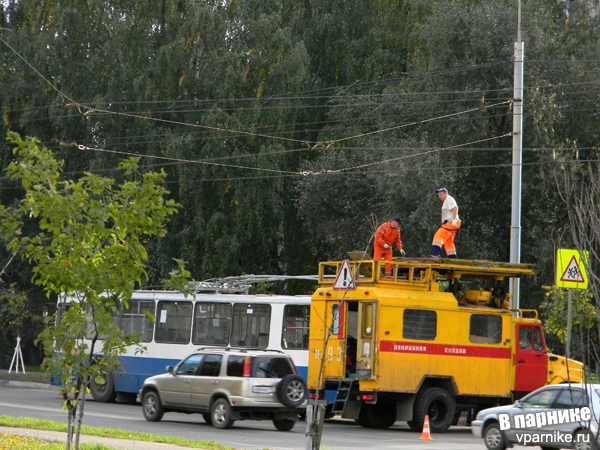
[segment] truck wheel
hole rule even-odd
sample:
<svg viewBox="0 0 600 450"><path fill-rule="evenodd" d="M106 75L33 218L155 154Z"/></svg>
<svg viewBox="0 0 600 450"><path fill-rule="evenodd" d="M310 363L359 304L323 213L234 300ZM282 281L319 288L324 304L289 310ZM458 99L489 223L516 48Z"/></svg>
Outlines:
<svg viewBox="0 0 600 450"><path fill-rule="evenodd" d="M413 407L413 420L408 422L409 427L414 431L422 431L425 418L427 414L429 421L430 431L436 433L442 433L446 431L451 424L455 409L455 403L453 398L448 391L442 388L433 387L425 389L418 394Z"/></svg>
<svg viewBox="0 0 600 450"><path fill-rule="evenodd" d="M364 403L361 408L357 422L362 426L367 428L386 429L392 426L396 420L396 409L394 403L384 403L370 404Z"/></svg>
<svg viewBox="0 0 600 450"><path fill-rule="evenodd" d="M487 425L484 430L483 435L484 442L488 450L506 450L506 445L504 435L500 429L498 423L494 422Z"/></svg>
<svg viewBox="0 0 600 450"><path fill-rule="evenodd" d="M111 403L115 402L117 395L115 388L115 383L114 374L101 367L91 377L89 385L90 393L96 402ZM99 377L103 379L104 383L100 384L96 382L96 377Z"/></svg>

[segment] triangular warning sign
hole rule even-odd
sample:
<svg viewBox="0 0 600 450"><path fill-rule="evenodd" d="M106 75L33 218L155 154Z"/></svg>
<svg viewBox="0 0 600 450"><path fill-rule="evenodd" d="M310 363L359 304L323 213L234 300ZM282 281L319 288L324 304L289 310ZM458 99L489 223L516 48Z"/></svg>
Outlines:
<svg viewBox="0 0 600 450"><path fill-rule="evenodd" d="M348 259L344 260L336 278L333 288L333 290L355 290L356 288L352 271L349 264Z"/></svg>
<svg viewBox="0 0 600 450"><path fill-rule="evenodd" d="M583 283L585 282L582 272L578 263L575 256L573 256L562 276L560 280L564 282L568 282Z"/></svg>

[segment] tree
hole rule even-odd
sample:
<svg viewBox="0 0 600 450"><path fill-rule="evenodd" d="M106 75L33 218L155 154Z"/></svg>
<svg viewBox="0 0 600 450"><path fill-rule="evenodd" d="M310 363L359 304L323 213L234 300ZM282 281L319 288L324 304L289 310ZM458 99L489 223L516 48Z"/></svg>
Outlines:
<svg viewBox="0 0 600 450"><path fill-rule="evenodd" d="M138 173L138 159L131 158L119 164L124 176L133 179L116 186L115 180L88 173L76 182L59 180L63 161L57 160L47 148L38 146L39 140L27 137L24 141L18 134L10 132L7 140L16 145L14 152L16 159L5 169L9 177L20 181L26 192L22 200L10 208L0 206L0 231L12 253L19 253L33 264L33 282L42 287L47 294L61 295L62 308L59 321L49 320L40 337L46 352L45 364L47 372L59 377L62 383L60 391L68 413L68 434L67 449L78 448L87 387L92 375L101 384L100 371L115 369L118 365L117 357L129 345L139 345L139 336L126 334L110 320L120 312L119 303L126 307L134 289L146 275L145 262L147 255L144 244L150 236L165 236L165 226L170 215L176 213L177 203L164 197L169 193L160 185L165 173ZM187 275L182 261L178 261L179 270L173 273L173 282L181 286ZM23 234L25 221L30 218L36 222L37 230ZM74 297L70 309L64 308L65 294ZM89 347L82 341L85 336L92 340ZM101 349L95 348L99 338L104 342ZM77 429L73 443L75 420Z"/></svg>
<svg viewBox="0 0 600 450"><path fill-rule="evenodd" d="M564 167L562 179L557 177L556 183L567 208L569 227L574 246L580 253L589 252L589 259L582 258L588 277L588 290L584 298L586 302L592 304L592 317L584 324L586 328L591 329L600 321L600 277L597 269L600 265L600 162L587 162ZM596 337L595 342L597 348L600 343L600 327L596 327ZM599 364L600 359L596 354ZM569 162L567 157L565 162Z"/></svg>

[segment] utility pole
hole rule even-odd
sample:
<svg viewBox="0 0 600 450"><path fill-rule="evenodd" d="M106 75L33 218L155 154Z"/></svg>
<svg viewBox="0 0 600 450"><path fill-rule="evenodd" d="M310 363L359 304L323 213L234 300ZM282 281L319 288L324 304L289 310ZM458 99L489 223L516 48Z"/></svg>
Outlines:
<svg viewBox="0 0 600 450"><path fill-rule="evenodd" d="M521 255L521 190L522 168L522 141L523 95L524 49L524 45L521 39L521 1L517 0L518 4L517 33L517 40L514 44L514 87L513 110L513 148L512 181L511 237L510 248L510 263L520 263ZM511 309L518 309L520 305L520 278L513 278L510 288L511 300Z"/></svg>

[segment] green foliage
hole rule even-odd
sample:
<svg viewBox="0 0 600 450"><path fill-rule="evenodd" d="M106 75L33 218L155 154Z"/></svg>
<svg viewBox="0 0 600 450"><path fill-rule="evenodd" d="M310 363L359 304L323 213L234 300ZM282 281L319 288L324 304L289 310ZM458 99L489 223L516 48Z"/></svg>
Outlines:
<svg viewBox="0 0 600 450"><path fill-rule="evenodd" d="M0 74L0 132L13 131L37 136L65 160L65 168L76 181L81 172L115 171L118 161L115 154L62 145L74 142L93 148L140 155L140 168L162 166L174 198L183 211L167 225L168 236L147 236L147 284L156 285L171 273L174 258L187 261L186 269L198 279L247 273L314 274L319 260L342 257L350 250L363 249L371 237L373 224L399 212L404 217L402 235L409 256L427 255L439 218L439 203L433 189L444 185L458 201L463 225L456 239L459 257L507 261L509 257L510 221L513 46L516 36L516 4L511 0L437 0L281 1L254 0L230 2L178 0L128 2L100 0L24 0L2 4L0 19L1 37L64 95L59 94L2 42ZM583 2L521 1L525 69L524 157L522 199L522 261L536 263L537 278L523 280L522 306L537 307L541 296L540 285L552 281L554 244L568 245L566 212L556 188L557 156L544 148L560 149L590 159L597 158L598 117L592 113L600 103L600 95L593 87L598 78L598 17ZM22 195L11 180L0 180L0 203L9 206ZM0 165L7 168L13 156L8 146L2 146ZM11 279L26 288L27 266ZM290 176L303 170L323 173L311 176ZM28 236L33 220L27 221L21 233ZM151 157L172 158L168 163ZM432 118L461 113L442 120Z"/></svg>
<svg viewBox="0 0 600 450"><path fill-rule="evenodd" d="M598 334L598 313L592 291L582 291L575 289L572 301L571 344L571 356L581 361L585 361L587 366L591 366L593 360L596 366L600 361L600 357L595 350ZM544 321L543 327L549 339L557 338L561 344L565 344L567 339L568 289L558 288L554 286L544 286L544 301L539 305Z"/></svg>
<svg viewBox="0 0 600 450"><path fill-rule="evenodd" d="M121 163L120 167L126 177L133 177L134 181L126 181L117 187L114 180L88 173L77 181L60 181L62 163L47 148L38 146L39 141L34 138L22 139L17 133L9 132L8 140L15 145L14 152L16 158L6 169L9 178L20 181L26 192L22 201L9 208L0 204L0 230L11 252L19 253L33 264L33 282L42 287L47 294L61 295L59 317L50 317L40 337L46 352L45 366L49 373L60 376L62 384L60 388L71 421L84 398L87 385L100 366L113 371L118 365L117 357L129 345L139 345L139 336L125 334L111 319L120 313L120 304L126 307L133 291L146 275L145 262L148 256L143 242L150 236L165 236L168 217L176 212L176 202L164 198L168 193L161 184L165 173L138 173L138 159L131 158ZM38 227L36 232L25 235L22 228L28 218L33 219ZM177 285L190 273L183 271L183 263L178 260ZM74 299L69 308L65 307L66 295ZM87 336L92 341L89 347L82 339ZM102 340L102 349L94 347L98 340ZM99 351L103 356L91 358Z"/></svg>

